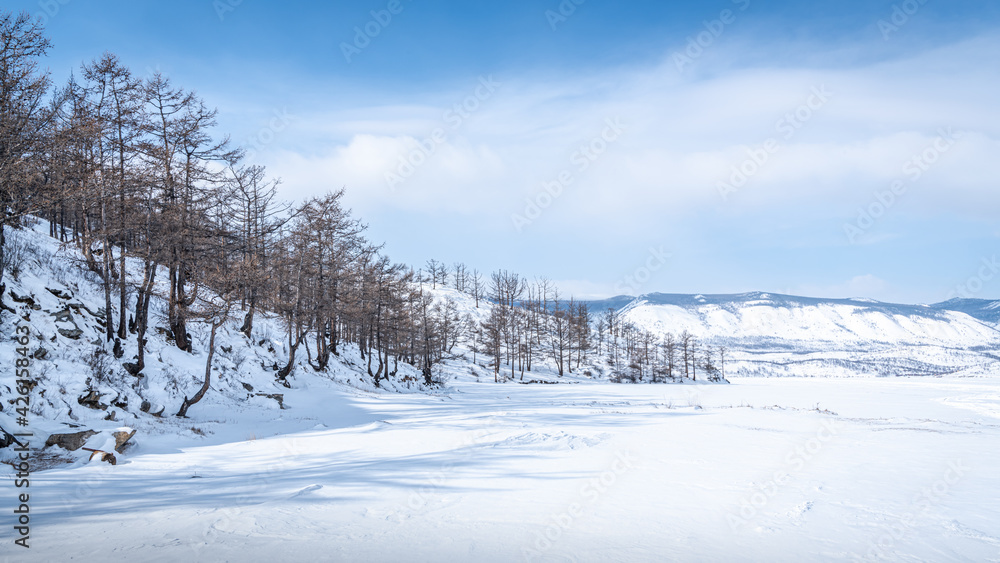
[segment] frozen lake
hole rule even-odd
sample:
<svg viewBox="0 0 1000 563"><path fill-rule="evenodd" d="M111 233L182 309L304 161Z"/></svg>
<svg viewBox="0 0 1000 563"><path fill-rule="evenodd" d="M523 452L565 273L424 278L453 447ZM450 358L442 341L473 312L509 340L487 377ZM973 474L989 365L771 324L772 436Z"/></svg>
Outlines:
<svg viewBox="0 0 1000 563"><path fill-rule="evenodd" d="M306 402L306 395L289 395L284 418L315 419L314 429L260 439L248 422L244 438L202 445L173 438L136 436L140 444L118 467L95 464L40 473L32 483L32 546L29 557L9 552L10 560L197 561L720 561L747 560L798 561L883 560L912 561L1000 561L1000 381L986 379L911 378L907 379L744 379L727 386L677 385L525 385L460 382L439 396L365 394L330 390L330 400Z"/></svg>

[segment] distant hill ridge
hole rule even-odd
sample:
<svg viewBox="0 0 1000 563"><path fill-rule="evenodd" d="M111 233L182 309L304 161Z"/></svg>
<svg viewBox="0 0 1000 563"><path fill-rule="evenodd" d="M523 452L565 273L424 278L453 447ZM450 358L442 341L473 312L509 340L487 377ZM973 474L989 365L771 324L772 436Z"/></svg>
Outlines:
<svg viewBox="0 0 1000 563"><path fill-rule="evenodd" d="M915 315L942 318L938 313L944 311L960 312L980 321L994 325L1000 324L1000 300L965 298L957 298L939 303L927 305L915 305L883 302L865 298L817 298L756 291L739 294L687 294L655 293L644 294L638 297L623 295L601 300L592 300L586 301L592 312L599 313L611 308L621 313L640 304L657 305L671 305L688 308L709 305L725 306L730 305L741 305L751 303L768 304L778 307L786 307L828 305L848 305L874 311L904 315Z"/></svg>

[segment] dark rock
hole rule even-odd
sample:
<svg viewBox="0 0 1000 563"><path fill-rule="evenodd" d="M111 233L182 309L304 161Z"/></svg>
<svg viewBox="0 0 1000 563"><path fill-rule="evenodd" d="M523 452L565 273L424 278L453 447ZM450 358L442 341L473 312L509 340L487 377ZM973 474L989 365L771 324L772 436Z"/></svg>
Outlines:
<svg viewBox="0 0 1000 563"><path fill-rule="evenodd" d="M101 404L100 400L101 396L96 390L91 390L86 394L78 398L78 403L83 406L97 410L107 410L109 405L105 404Z"/></svg>
<svg viewBox="0 0 1000 563"><path fill-rule="evenodd" d="M58 446L70 451L75 451L81 448L89 438L97 434L97 432L92 430L88 430L70 434L53 434L48 437L45 443L45 447Z"/></svg>
<svg viewBox="0 0 1000 563"><path fill-rule="evenodd" d="M124 355L124 351L120 339L116 338L113 348L113 354L116 359L120 359Z"/></svg>
<svg viewBox="0 0 1000 563"><path fill-rule="evenodd" d="M72 294L67 291L67 292L58 289L46 288L51 294L60 299L68 300L68 299L72 298Z"/></svg>
<svg viewBox="0 0 1000 563"><path fill-rule="evenodd" d="M56 312L50 313L50 316L54 317L56 322L74 322L73 319L72 313L68 307L64 309Z"/></svg>
<svg viewBox="0 0 1000 563"><path fill-rule="evenodd" d="M123 368L132 376L140 376L140 369L137 363L126 362L122 364Z"/></svg>
<svg viewBox="0 0 1000 563"><path fill-rule="evenodd" d="M39 347L33 354L33 358L37 360L45 360L48 356L48 351L43 347Z"/></svg>
<svg viewBox="0 0 1000 563"><path fill-rule="evenodd" d="M5 431L1 426L0 428L0 449L5 448L16 442L15 441L14 436Z"/></svg>
<svg viewBox="0 0 1000 563"><path fill-rule="evenodd" d="M253 386L250 384L244 382L242 385L248 392L253 392L254 390Z"/></svg>
<svg viewBox="0 0 1000 563"><path fill-rule="evenodd" d="M127 410L128 406L128 399L127 395L121 395L112 401L112 405L123 410Z"/></svg>
<svg viewBox="0 0 1000 563"><path fill-rule="evenodd" d="M57 329L59 334L67 338L74 340L79 340L83 333L82 329L77 328L73 329Z"/></svg>
<svg viewBox="0 0 1000 563"><path fill-rule="evenodd" d="M278 404L280 409L284 409L283 402L283 394L274 394L258 393L254 396L269 398L275 400Z"/></svg>
<svg viewBox="0 0 1000 563"><path fill-rule="evenodd" d="M31 309L36 310L40 310L41 306L35 302L32 296L20 296L13 291L9 291L10 295L15 302L27 305Z"/></svg>
<svg viewBox="0 0 1000 563"><path fill-rule="evenodd" d="M117 411L112 410L108 412L108 413L104 418L105 421L117 421Z"/></svg>
<svg viewBox="0 0 1000 563"><path fill-rule="evenodd" d="M152 415L157 417L161 417L165 409L165 407L159 405L155 405L146 400L143 400L140 406L141 411ZM159 410L155 412L150 412L157 408L159 408Z"/></svg>

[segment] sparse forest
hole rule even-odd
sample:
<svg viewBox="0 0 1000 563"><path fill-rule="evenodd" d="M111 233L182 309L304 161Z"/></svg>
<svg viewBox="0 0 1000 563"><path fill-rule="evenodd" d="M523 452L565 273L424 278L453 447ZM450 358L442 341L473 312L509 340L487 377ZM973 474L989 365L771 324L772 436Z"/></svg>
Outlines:
<svg viewBox="0 0 1000 563"><path fill-rule="evenodd" d="M288 360L276 370L276 379L286 386L303 354L312 368L322 372L345 344L357 345L374 386L396 375L401 361L419 369L428 385L433 383L433 367L461 346L492 368L494 380L525 380L525 374L545 361L559 374L607 372L611 381L660 382L683 379L721 380L723 353L702 346L688 334L663 340L620 322L612 310L596 321L586 303L563 298L552 282L502 270L485 275L460 263L451 267L432 259L420 270L394 262L365 235L366 225L346 208L342 188L292 205L279 199L280 179L269 176L265 167L247 162L244 149L217 133L216 112L206 101L160 73L139 77L111 52L86 63L59 87L40 64L51 45L40 25L26 14L0 14L0 178L0 205L3 225L16 230L29 215L49 221L51 238L76 246L103 289L102 323L106 345L129 373L139 376L146 365L146 338L152 327L150 304L154 295L167 302L166 335L181 351L192 352L191 322L211 327L203 387L177 411L181 416L209 390L216 331L229 322L251 339L255 318L264 311L281 316ZM461 314L450 296L434 298L445 287L468 295L484 315ZM0 265L13 260L0 233ZM12 310L2 303L3 276L0 272L0 315Z"/></svg>

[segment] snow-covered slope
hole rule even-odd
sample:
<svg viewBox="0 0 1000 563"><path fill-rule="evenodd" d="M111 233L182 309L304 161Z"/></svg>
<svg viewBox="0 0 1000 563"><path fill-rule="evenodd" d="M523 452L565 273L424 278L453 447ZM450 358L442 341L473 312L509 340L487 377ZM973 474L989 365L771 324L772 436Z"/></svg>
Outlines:
<svg viewBox="0 0 1000 563"><path fill-rule="evenodd" d="M121 428L138 430L129 453L167 451L180 444L217 444L310 430L373 422L348 405L353 398L392 394L420 393L422 400L443 391L439 385L427 387L419 370L401 362L396 375L374 387L358 347L344 344L325 371L317 372L309 363L308 342L300 348L288 387L276 382L276 371L288 361L284 322L264 311L257 314L251 339L239 332L242 316L222 326L217 335L210 390L200 402L191 407L185 419L175 417L185 397L193 396L204 379L209 327L194 321L187 326L194 339L192 354L181 351L167 338L166 301L153 297L145 365L140 377L130 375L122 364L133 361L137 350L133 334L124 344L122 357L114 358L112 344L106 342L103 325L104 294L99 278L87 269L76 247L48 237L48 224L37 220L30 228L6 232L13 245L24 250L18 273L5 275L4 303L16 312L4 312L0 321L0 365L14 366L21 348L32 357L26 378L32 381L26 427L19 426L16 407L17 381L13 368L0 370L0 463L15 455L3 442L6 433L24 430L34 432L39 449L50 435L96 430L83 446L105 450L111 433ZM466 343L460 343L433 369L436 381L494 381L493 370L484 366L487 359L472 352ZM424 287L440 305L451 303L451 311L463 323L482 322L490 313L490 303L481 299L478 308L472 297L452 289ZM551 362L540 358L520 382L545 381L581 382L591 379L578 373L559 378ZM73 452L46 447L40 468L67 462L85 464L89 455L80 449ZM141 279L141 264L129 263L129 275ZM10 337L27 330L26 347ZM165 271L157 279L166 281Z"/></svg>
<svg viewBox="0 0 1000 563"><path fill-rule="evenodd" d="M963 372L971 375L1000 373L1000 366L992 352L1000 346L1000 333L995 324L975 318L946 304L931 306L890 304L864 299L818 299L757 292L739 295L695 295L651 294L635 299L619 311L626 321L661 334L688 331L706 342L729 348L736 370L726 372L731 375L773 374L788 375L925 375Z"/></svg>
<svg viewBox="0 0 1000 563"><path fill-rule="evenodd" d="M287 362L288 352L282 322L264 313L257 316L252 340L238 331L238 320L223 326L218 333L210 392L188 411L188 420L174 417L185 397L193 396L204 379L208 326L192 322L188 328L194 338L194 354L181 351L165 336L165 301L153 298L145 367L140 377L131 376L122 366L136 354L135 337L130 338L120 359L114 358L103 334L101 315L104 299L99 280L84 266L76 248L47 237L48 225L40 222L30 229L7 233L26 250L19 276L5 276L4 302L17 313L4 312L0 326L0 365L14 367L21 345L10 337L19 331L27 331L27 352L33 357L27 378L36 383L31 392L27 428L43 441L51 434L95 430L103 433L93 437L85 446L101 449L107 433L123 426L138 430L137 443L151 436L168 437L205 443L221 443L250 436L262 437L317 427L338 427L345 416L345 396L384 392L426 392L417 369L401 364L398 375L376 389L365 371L358 348L346 345L325 372L317 372L309 366L306 352L301 350L287 388L276 382L275 371ZM10 433L20 429L14 402L17 390L14 369L0 369L0 427ZM67 461L65 450L50 447L46 452L61 458L50 462ZM82 462L87 455L77 451L67 459ZM0 448L0 462L11 455L10 448Z"/></svg>
<svg viewBox="0 0 1000 563"><path fill-rule="evenodd" d="M930 306L936 309L962 312L972 317L989 324L1000 326L1000 301L981 299L957 298Z"/></svg>

